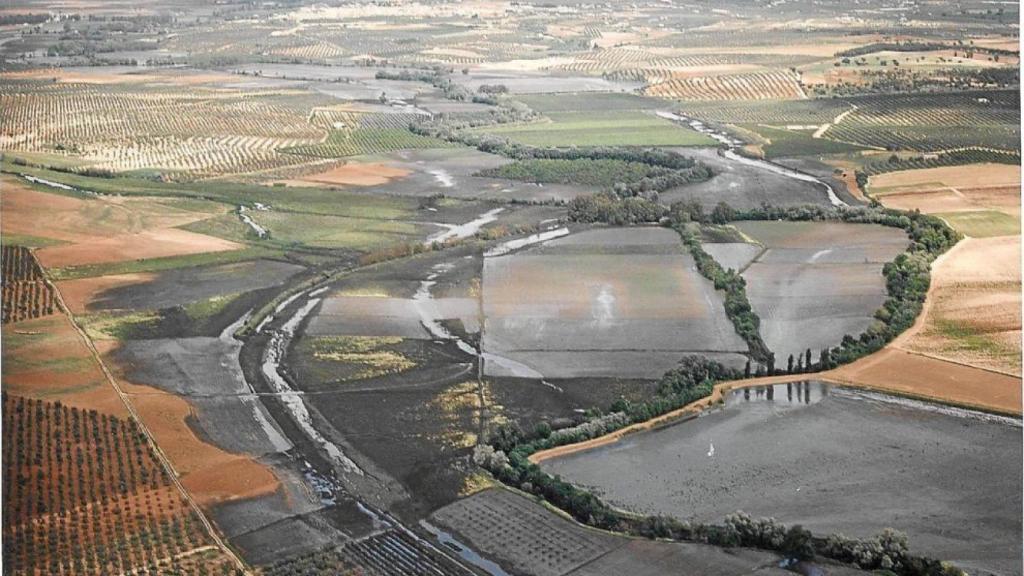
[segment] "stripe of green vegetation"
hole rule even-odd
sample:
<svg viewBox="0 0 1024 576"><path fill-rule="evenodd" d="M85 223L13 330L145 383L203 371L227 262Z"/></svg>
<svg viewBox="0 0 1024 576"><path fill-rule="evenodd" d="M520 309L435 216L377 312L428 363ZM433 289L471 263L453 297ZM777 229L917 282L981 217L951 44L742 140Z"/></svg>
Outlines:
<svg viewBox="0 0 1024 576"><path fill-rule="evenodd" d="M322 158L333 158L377 153L403 149L420 148L447 148L456 147L456 144L438 139L413 133L405 129L394 128L380 129L361 128L354 130L331 130L324 142L317 144L283 148L279 151L287 153Z"/></svg>
<svg viewBox="0 0 1024 576"><path fill-rule="evenodd" d="M955 350L981 353L992 356L1015 357L1019 354L1014 351L1012 347L1008 346L984 332L962 322L946 320L939 320L936 325L940 333L947 338L957 343L950 347Z"/></svg>
<svg viewBox="0 0 1024 576"><path fill-rule="evenodd" d="M134 334L155 328L159 324L161 317L159 313L152 311L137 311L126 313L99 312L80 315L76 317L78 322L92 339L116 339L121 340L130 338Z"/></svg>
<svg viewBox="0 0 1024 576"><path fill-rule="evenodd" d="M194 321L201 321L213 317L222 311L239 297L242 293L231 293L212 297L208 299L187 304L183 307L186 314Z"/></svg>
<svg viewBox="0 0 1024 576"><path fill-rule="evenodd" d="M419 200L414 198L382 197L347 193L327 188L307 187L273 187L217 181L198 184L165 182L120 176L108 178L87 176L37 167L17 165L6 159L0 164L3 172L20 175L29 175L74 187L84 191L115 195L134 195L189 199L200 199L236 206L252 206L257 202L270 206L275 209L317 213L364 218L392 219L402 217L410 210L417 209ZM83 198L90 197L82 192L64 190L55 187L23 181L25 185L44 192Z"/></svg>
<svg viewBox="0 0 1024 576"><path fill-rule="evenodd" d="M8 246L17 245L35 248L65 244L68 242L59 240L29 235L4 233L0 238L0 245Z"/></svg>
<svg viewBox="0 0 1024 576"><path fill-rule="evenodd" d="M869 149L859 145L835 141L827 138L814 138L808 133L777 128L760 125L742 125L742 127L759 134L772 142L763 147L766 158L776 158L794 156L826 154L854 152Z"/></svg>
<svg viewBox="0 0 1024 576"><path fill-rule="evenodd" d="M958 231L968 236L978 238L1014 235L1020 234L1020 220L1002 212L987 210L982 211L939 213L933 214L946 221Z"/></svg>
<svg viewBox="0 0 1024 576"><path fill-rule="evenodd" d="M264 258L283 258L284 251L257 247L250 247L238 250L217 252L120 262L73 266L51 269L47 272L52 280L67 280L108 275L164 271L181 268L239 262Z"/></svg>

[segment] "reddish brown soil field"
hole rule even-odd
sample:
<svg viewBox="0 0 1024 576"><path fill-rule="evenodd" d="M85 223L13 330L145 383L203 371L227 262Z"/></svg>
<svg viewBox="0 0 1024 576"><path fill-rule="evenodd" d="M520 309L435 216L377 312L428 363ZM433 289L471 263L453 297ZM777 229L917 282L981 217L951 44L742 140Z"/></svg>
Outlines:
<svg viewBox="0 0 1024 576"><path fill-rule="evenodd" d="M2 369L3 385L7 393L27 397L61 401L64 405L93 410L126 418L127 412L123 403L106 381L104 375L65 314L57 314L49 317L21 322L15 325L4 325L2 334L4 350Z"/></svg>
<svg viewBox="0 0 1024 576"><path fill-rule="evenodd" d="M240 245L226 240L174 228L214 215L214 212L200 212L175 208L153 199L123 198L80 199L33 190L12 177L4 176L2 226L7 233L28 235L65 241L69 244L45 247L35 253L44 267L57 267L191 254L239 249Z"/></svg>
<svg viewBox="0 0 1024 576"><path fill-rule="evenodd" d="M269 469L248 456L228 453L200 439L187 423L187 419L194 416L194 410L185 399L148 386L131 383L119 376L119 382L162 451L170 461L181 478L182 484L203 507L231 500L250 498L273 493L279 486L278 480ZM105 356L105 362L114 370L119 369L111 356L116 342L105 341L97 344Z"/></svg>
<svg viewBox="0 0 1024 576"><path fill-rule="evenodd" d="M911 353L897 349L887 348L878 353L847 366L822 374L823 379L844 384L866 387L1003 413L1021 414L1021 382L1019 378Z"/></svg>
<svg viewBox="0 0 1024 576"><path fill-rule="evenodd" d="M93 277L59 282L55 283L61 292L65 303L73 314L78 314L86 312L87 307L97 295L107 290L123 286L148 282L155 279L157 275L146 273L115 275Z"/></svg>
<svg viewBox="0 0 1024 576"><path fill-rule="evenodd" d="M403 177L409 174L409 171L399 168L392 167L381 163L349 163L324 172L308 175L290 183L294 185L305 183L362 186L381 185L394 179Z"/></svg>

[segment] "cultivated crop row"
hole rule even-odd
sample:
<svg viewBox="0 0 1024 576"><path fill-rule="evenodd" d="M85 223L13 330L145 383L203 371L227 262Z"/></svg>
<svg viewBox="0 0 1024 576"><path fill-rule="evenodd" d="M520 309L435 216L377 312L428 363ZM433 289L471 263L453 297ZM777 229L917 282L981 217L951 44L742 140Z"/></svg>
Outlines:
<svg viewBox="0 0 1024 576"><path fill-rule="evenodd" d="M5 284L15 282L43 280L44 276L40 267L34 256L29 249L21 246L3 246L0 252L0 280Z"/></svg>
<svg viewBox="0 0 1024 576"><path fill-rule="evenodd" d="M1021 165L1021 152L1004 152L980 148L969 148L947 153L906 158L891 158L868 163L857 170L858 178L862 173L866 184L866 177L879 174L895 171L932 168L947 166L987 163L998 163L1016 165Z"/></svg>
<svg viewBox="0 0 1024 576"><path fill-rule="evenodd" d="M887 95L879 95L843 99L858 107L840 123L829 130L828 136L836 139L895 150L935 151L971 147L980 147L1019 150L1020 126L1019 97L1015 91L976 91L972 92Z"/></svg>
<svg viewBox="0 0 1024 576"><path fill-rule="evenodd" d="M331 158L387 152L401 149L424 148L443 148L452 147L452 144L433 138L414 134L404 129L365 129L361 128L356 130L332 130L325 141L320 144L299 146L281 150L291 154L321 158Z"/></svg>
<svg viewBox="0 0 1024 576"><path fill-rule="evenodd" d="M56 305L52 287L43 277L42 271L30 249L18 246L4 246L0 255L0 264L2 268L2 320L4 324L40 317L51 314L55 311Z"/></svg>
<svg viewBox="0 0 1024 576"><path fill-rule="evenodd" d="M708 122L736 124L765 124L773 126L805 125L819 125L832 122L836 116L849 109L849 104L838 99L810 99L806 100L792 100L783 102L771 101L752 102L748 101L683 102L680 106L680 112L689 117L693 117Z"/></svg>
<svg viewBox="0 0 1024 576"><path fill-rule="evenodd" d="M466 569L412 535L398 529L390 529L367 538L350 542L337 547L283 560L266 568L264 576L333 576L337 574L361 574L367 576L470 576Z"/></svg>
<svg viewBox="0 0 1024 576"><path fill-rule="evenodd" d="M85 147L82 156L91 162L94 168L116 171L155 168L172 173L179 172L181 177L191 178L271 169L291 165L298 161L292 156L277 151L282 148L309 144L309 140L281 139L240 136L219 136L221 137L145 138Z"/></svg>
<svg viewBox="0 0 1024 576"><path fill-rule="evenodd" d="M286 100L294 95L286 92L243 93L200 89L177 91L119 85L98 87L90 84L60 84L57 90L52 83L34 81L8 83L0 94L0 142L8 150L61 152L78 155L97 168L119 171L147 168L185 173L190 177L266 169L291 163L293 159L275 152L279 148L313 143L324 138L325 129L310 123L306 112Z"/></svg>
<svg viewBox="0 0 1024 576"><path fill-rule="evenodd" d="M209 568L186 558L212 545L207 534L165 472L133 421L50 402L3 395L3 557L6 574L35 574L166 573L174 567L192 566L186 573L208 573Z"/></svg>
<svg viewBox="0 0 1024 576"><path fill-rule="evenodd" d="M10 137L22 134L30 135L30 140L24 145L36 148L61 145L68 148L84 143L148 136L234 135L302 139L315 139L323 136L321 132L307 123L305 117L282 105L251 94L234 93L232 97L206 91L186 92L171 92L103 90L87 84L61 84L62 89L55 92L38 92L24 91L0 93L0 123L3 127L2 134Z"/></svg>
<svg viewBox="0 0 1024 576"><path fill-rule="evenodd" d="M789 71L771 71L746 74L698 77L670 80L646 87L644 91L647 95L668 98L694 100L743 100L796 99L805 97L796 74Z"/></svg>
<svg viewBox="0 0 1024 576"><path fill-rule="evenodd" d="M601 74L634 76L640 79L650 78L650 82L671 78L677 71L684 71L688 68L734 64L740 63L742 59L737 55L702 55L666 57L645 50L618 48L580 54L574 62L553 66L549 69L592 74Z"/></svg>

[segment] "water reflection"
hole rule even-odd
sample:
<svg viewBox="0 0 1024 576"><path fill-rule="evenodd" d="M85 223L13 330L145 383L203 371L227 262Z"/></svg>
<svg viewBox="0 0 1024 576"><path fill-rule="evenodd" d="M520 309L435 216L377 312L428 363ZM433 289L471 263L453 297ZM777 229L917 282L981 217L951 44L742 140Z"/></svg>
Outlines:
<svg viewBox="0 0 1024 576"><path fill-rule="evenodd" d="M764 402L799 405L808 405L813 404L828 396L830 385L816 381L798 381L800 382L751 387L734 390L726 395L725 404L729 406L740 402L749 403L757 403ZM781 393L785 387L785 396ZM775 402L777 393L779 400Z"/></svg>

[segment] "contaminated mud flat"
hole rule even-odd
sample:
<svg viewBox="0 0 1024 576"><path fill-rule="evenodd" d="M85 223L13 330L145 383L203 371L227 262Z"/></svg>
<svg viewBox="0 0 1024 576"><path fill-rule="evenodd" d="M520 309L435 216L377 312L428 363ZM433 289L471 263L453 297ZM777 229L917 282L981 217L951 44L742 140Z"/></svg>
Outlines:
<svg viewBox="0 0 1024 576"><path fill-rule="evenodd" d="M756 209L765 202L778 206L791 206L807 204L831 205L823 186L812 181L802 181L768 169L763 165L745 163L723 156L718 148L687 148L676 150L682 155L692 157L706 164L715 171L715 176L708 181L684 185L661 193L660 198L665 205L678 201L696 201L709 210L721 201L737 209Z"/></svg>
<svg viewBox="0 0 1024 576"><path fill-rule="evenodd" d="M675 365L686 352L710 354L722 362L741 368L747 348L727 320L719 294L697 271L691 256L683 251L677 233L661 228L631 229L608 228L585 231L554 240L512 254L485 258L483 271L484 351L509 358L553 379L592 376L654 378ZM485 373L496 376L518 376L500 372L502 365L493 362L484 366Z"/></svg>
<svg viewBox="0 0 1024 576"><path fill-rule="evenodd" d="M696 419L625 439L615 444L544 462L545 471L595 490L613 504L644 513L662 513L689 520L720 523L725 515L739 509L756 516L774 517L787 524L801 524L819 535L840 532L848 536L867 537L889 526L907 533L912 551L952 561L973 574L1020 574L1021 445L1019 421L810 382L734 391L729 394L725 407Z"/></svg>
<svg viewBox="0 0 1024 576"><path fill-rule="evenodd" d="M886 289L883 266L905 250L909 240L902 230L875 225L828 222L783 222L745 221L735 225L766 248L743 272L751 305L761 319L761 334L769 349L775 353L778 366L784 366L790 354L797 356L808 349L812 349L815 359L822 348L839 345L845 335L857 337L872 324L874 314L886 299Z"/></svg>

